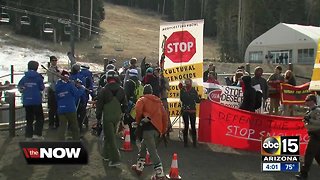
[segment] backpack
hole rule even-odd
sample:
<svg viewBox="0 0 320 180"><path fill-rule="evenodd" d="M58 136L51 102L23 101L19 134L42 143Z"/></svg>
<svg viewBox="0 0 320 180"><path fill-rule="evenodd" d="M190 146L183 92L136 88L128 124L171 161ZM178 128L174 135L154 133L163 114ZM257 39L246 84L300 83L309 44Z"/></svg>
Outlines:
<svg viewBox="0 0 320 180"><path fill-rule="evenodd" d="M139 84L138 85L132 80L130 80L134 83L135 87L134 94L135 97L133 98L137 101L142 95L143 97L143 91L144 87L143 87L141 82L139 80Z"/></svg>
<svg viewBox="0 0 320 180"><path fill-rule="evenodd" d="M260 90L256 90L255 103L255 110L256 110L260 108L261 108L262 104L262 100L263 96L262 92Z"/></svg>

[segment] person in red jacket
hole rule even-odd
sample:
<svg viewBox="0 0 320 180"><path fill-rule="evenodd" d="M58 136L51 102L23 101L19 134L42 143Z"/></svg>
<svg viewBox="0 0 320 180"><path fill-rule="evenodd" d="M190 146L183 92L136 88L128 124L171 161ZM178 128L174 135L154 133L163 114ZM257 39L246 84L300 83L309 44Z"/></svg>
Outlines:
<svg viewBox="0 0 320 180"><path fill-rule="evenodd" d="M137 134L138 138L142 138L140 151L138 159L136 164L132 165L132 169L140 176L144 167L146 154L147 152L147 148L150 155L150 157L154 165L155 176L154 174L150 179L156 180L160 180L164 179L164 175L163 168L160 158L157 152L156 145L158 138L164 135L167 129L168 117L166 112L160 99L156 96L151 93L153 93L152 86L148 84L144 86L144 95L137 100L136 107L136 122L139 127L136 129L141 128L142 130L141 135Z"/></svg>

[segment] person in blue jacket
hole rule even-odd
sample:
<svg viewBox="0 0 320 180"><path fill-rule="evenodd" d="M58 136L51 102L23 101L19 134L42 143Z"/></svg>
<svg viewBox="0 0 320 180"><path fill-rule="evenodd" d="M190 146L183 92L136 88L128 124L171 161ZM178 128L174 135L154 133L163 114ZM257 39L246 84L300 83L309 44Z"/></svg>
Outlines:
<svg viewBox="0 0 320 180"><path fill-rule="evenodd" d="M85 90L83 86L79 82L75 82L69 81L69 73L66 71L64 71L60 74L65 77L59 80L56 85L56 95L58 111L58 116L60 121L60 125L58 129L58 136L59 140L65 140L65 132L67 127L67 123L69 125L72 133L72 136L73 140L78 140L80 139L80 135L78 126L77 115L76 103L77 99L84 94Z"/></svg>
<svg viewBox="0 0 320 180"><path fill-rule="evenodd" d="M36 139L43 139L42 134L44 119L42 104L42 92L45 88L42 75L40 75L37 71L39 63L35 61L28 61L28 70L23 78L19 81L18 86L19 91L22 93L22 99L26 114L26 119L27 123L26 125L25 136L27 140ZM36 120L35 124L33 129L33 124L34 120Z"/></svg>
<svg viewBox="0 0 320 180"><path fill-rule="evenodd" d="M79 129L81 135L83 133L82 126L84 120L86 116L86 108L88 100L88 97L86 93L84 93L79 97L79 101L76 102L77 112L77 117ZM84 76L80 72L80 65L78 64L74 64L71 69L71 73L69 79L75 82L79 82L84 86L86 81Z"/></svg>
<svg viewBox="0 0 320 180"><path fill-rule="evenodd" d="M91 91L86 91L86 99L85 97L86 102L84 102L84 103L86 107L88 102L89 98L89 94L93 100L94 98L95 100L95 94L93 90L93 82L94 84L93 76L92 72L88 69L90 69L90 67L86 65L81 65L81 69L80 73L84 78L85 81L83 83L88 90L90 90ZM88 118L89 117L85 116L82 123L88 128ZM86 115L86 108L84 110Z"/></svg>

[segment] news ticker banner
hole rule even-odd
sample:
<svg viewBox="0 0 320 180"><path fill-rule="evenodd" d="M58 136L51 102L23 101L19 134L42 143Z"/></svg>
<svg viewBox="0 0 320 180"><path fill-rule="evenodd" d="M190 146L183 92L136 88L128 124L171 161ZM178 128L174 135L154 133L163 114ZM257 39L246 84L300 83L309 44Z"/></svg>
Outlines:
<svg viewBox="0 0 320 180"><path fill-rule="evenodd" d="M83 145L80 141L46 142L20 142L20 147L26 160L28 164L88 164L88 155L87 151Z"/></svg>
<svg viewBox="0 0 320 180"><path fill-rule="evenodd" d="M300 136L273 136L267 137L263 136L261 142L261 168L262 172L300 172Z"/></svg>
<svg viewBox="0 0 320 180"><path fill-rule="evenodd" d="M317 50L314 66L313 73L311 78L310 87L309 85L309 90L318 91L320 90L320 38L319 40Z"/></svg>
<svg viewBox="0 0 320 180"><path fill-rule="evenodd" d="M293 86L289 84L281 83L280 85L281 99L281 103L284 104L288 104L303 105L305 102L306 97L310 94L314 94L314 92L310 91L309 88L310 83L306 83L302 85L298 86Z"/></svg>
<svg viewBox="0 0 320 180"><path fill-rule="evenodd" d="M198 130L199 141L228 146L234 148L260 152L261 139L266 136L300 136L300 148L301 146L300 154L304 154L306 145L309 139L309 137L302 121L302 117L295 117L273 116L248 112L222 105L218 103L207 100L200 102L199 122L199 132Z"/></svg>
<svg viewBox="0 0 320 180"><path fill-rule="evenodd" d="M178 103L180 96L180 89L178 88L178 84L188 78L192 79L193 83L193 87L195 87L199 95L203 96L203 90L202 86L203 80L203 32L204 20L195 20L191 21L168 22L160 24L159 52L159 60L164 53L165 56L163 66L164 71L163 72L164 76L169 79L170 89L168 95L168 101ZM176 112L177 109L170 108L169 112ZM174 116L175 113L170 113L170 116Z"/></svg>

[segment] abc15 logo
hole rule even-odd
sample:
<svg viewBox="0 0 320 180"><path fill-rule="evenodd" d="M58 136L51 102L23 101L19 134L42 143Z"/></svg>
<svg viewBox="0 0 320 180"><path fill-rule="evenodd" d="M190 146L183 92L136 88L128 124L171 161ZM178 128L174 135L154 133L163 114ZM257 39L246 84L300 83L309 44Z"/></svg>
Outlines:
<svg viewBox="0 0 320 180"><path fill-rule="evenodd" d="M299 155L300 147L300 141L299 136L272 136L268 137L263 137L261 143L261 155L268 156L287 155Z"/></svg>

